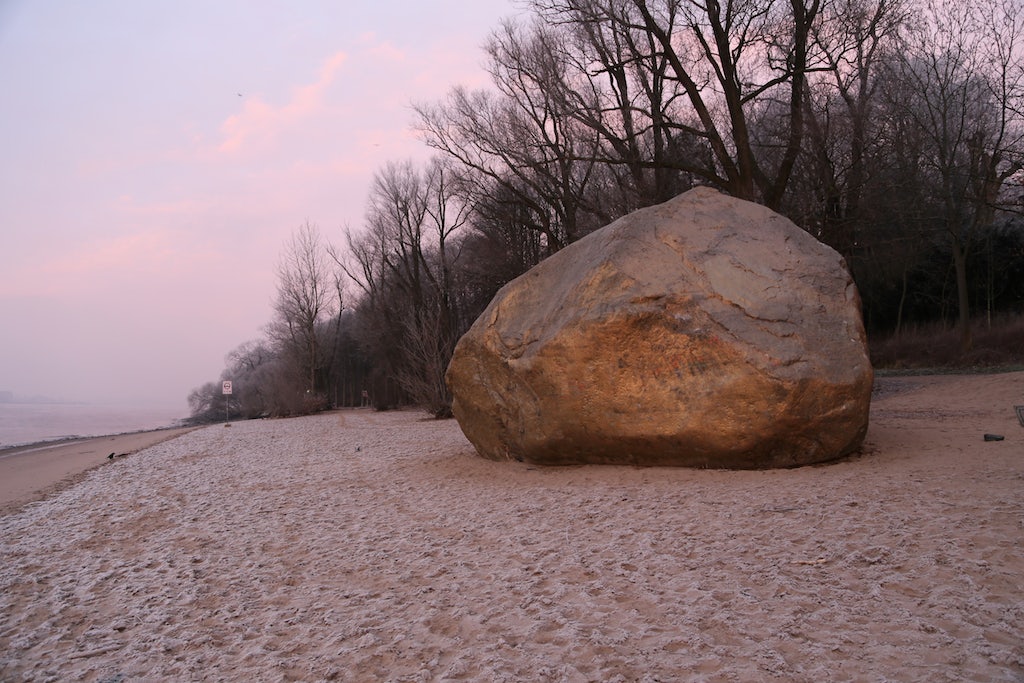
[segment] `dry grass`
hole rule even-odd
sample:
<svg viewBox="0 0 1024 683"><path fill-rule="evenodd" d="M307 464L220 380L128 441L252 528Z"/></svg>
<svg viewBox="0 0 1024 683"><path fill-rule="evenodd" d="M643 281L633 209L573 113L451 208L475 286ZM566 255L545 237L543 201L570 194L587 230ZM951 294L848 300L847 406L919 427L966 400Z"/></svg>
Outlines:
<svg viewBox="0 0 1024 683"><path fill-rule="evenodd" d="M961 352L959 336L954 328L935 323L912 327L899 335L886 338L875 338L870 340L870 350L872 362L877 369L898 371L929 370L965 370L974 371L1020 369L1024 366L1024 315L994 319L990 327L985 320L976 321L972 327L973 347L967 353Z"/></svg>

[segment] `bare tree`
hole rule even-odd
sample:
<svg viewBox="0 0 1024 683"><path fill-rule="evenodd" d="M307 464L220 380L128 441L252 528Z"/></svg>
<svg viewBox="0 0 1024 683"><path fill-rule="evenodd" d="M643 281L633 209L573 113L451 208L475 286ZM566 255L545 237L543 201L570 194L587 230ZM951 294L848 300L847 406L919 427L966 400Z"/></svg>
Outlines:
<svg viewBox="0 0 1024 683"><path fill-rule="evenodd" d="M581 85L566 91L578 119L596 131L602 140L601 170L616 180L611 187L619 191L618 214L667 200L693 184L693 171L700 169L700 140L680 118L679 101L686 96L677 80L673 79L668 57L659 47L654 36L639 25L631 0L576 2L566 27L576 39L570 58L579 76L573 80ZM536 2L541 14L556 21L565 19L568 8L560 3Z"/></svg>
<svg viewBox="0 0 1024 683"><path fill-rule="evenodd" d="M417 105L418 127L426 143L475 173L477 193L469 200L491 216L515 214L523 217L528 228L542 234L550 254L593 228L583 219L588 207L588 189L596 163L598 136L575 118L565 95L574 88L558 33L538 21L525 26L507 22L492 34L486 48L495 91L470 91L456 87L442 103ZM508 203L515 202L515 211Z"/></svg>
<svg viewBox="0 0 1024 683"><path fill-rule="evenodd" d="M650 65L649 73L664 76L647 82L661 89L657 97L650 93L649 100L659 106L650 110L651 120L658 124L660 133L672 130L701 145L685 156L673 155L664 162L742 198L760 201L774 208L780 206L804 136L804 98L811 61L811 32L820 11L820 0L587 0L534 0L534 6L549 18L581 26L614 25L627 50L619 64L605 66L617 89L622 92L621 65L638 61ZM756 140L749 123L760 107L778 103L785 107L785 126L771 139ZM670 100L663 98L669 80L669 90L677 89ZM672 108L660 107L667 100Z"/></svg>
<svg viewBox="0 0 1024 683"><path fill-rule="evenodd" d="M294 232L282 253L278 266L278 289L275 307L276 318L269 328L271 337L294 357L296 364L306 379L306 391L315 396L321 389L317 376L323 368L324 362L318 328L321 323L336 313L339 305L334 274L326 245L317 227L307 222Z"/></svg>
<svg viewBox="0 0 1024 683"><path fill-rule="evenodd" d="M835 0L823 7L821 20L812 27L812 34L820 69L809 78L806 111L807 133L804 146L802 178L796 182L802 186L787 203L805 227L849 258L858 239L857 231L865 217L862 211L864 193L888 151L880 144L879 87L888 65L895 58L911 11L910 0Z"/></svg>
<svg viewBox="0 0 1024 683"><path fill-rule="evenodd" d="M195 422L212 422L225 417L224 397L221 392L221 383L208 382L203 385L192 390L187 399L189 405L191 420Z"/></svg>
<svg viewBox="0 0 1024 683"><path fill-rule="evenodd" d="M452 267L457 258L457 247L451 236L467 223L468 206L456 196L451 171L447 163L435 159L421 172L410 163L390 164L376 174L370 196L366 230L359 234L348 231L349 260L341 259L342 267L364 294L355 308L363 323L364 342L375 359L412 399L440 417L450 413L450 397L442 377L464 322L454 304Z"/></svg>
<svg viewBox="0 0 1024 683"><path fill-rule="evenodd" d="M919 171L920 200L931 208L930 221L945 233L952 255L957 293L958 323L962 352L972 346L967 265L971 244L980 230L992 224L1004 183L1024 166L1024 8L1011 0L996 2L942 0L919 7L919 22L895 66L888 101L893 121L890 130L899 148L912 154Z"/></svg>
<svg viewBox="0 0 1024 683"><path fill-rule="evenodd" d="M240 417L247 418L259 417L273 412L273 388L269 381L271 370L279 361L278 356L264 340L245 342L229 353L226 358L226 368L222 377L233 381L233 392L231 396Z"/></svg>

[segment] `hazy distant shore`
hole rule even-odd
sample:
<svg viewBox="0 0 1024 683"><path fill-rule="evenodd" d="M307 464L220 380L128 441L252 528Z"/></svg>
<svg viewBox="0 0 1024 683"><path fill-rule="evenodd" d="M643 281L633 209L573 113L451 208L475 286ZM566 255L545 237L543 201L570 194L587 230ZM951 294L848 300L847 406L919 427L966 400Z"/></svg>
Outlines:
<svg viewBox="0 0 1024 683"><path fill-rule="evenodd" d="M429 420L424 413L351 410L286 420L259 420L204 427L92 470L74 485L0 519L0 680L445 680L788 680L1012 681L1024 679L1024 560L1018 546L1024 517L1024 432L1012 409L1024 396L1024 372L1000 375L890 378L872 403L871 424L862 454L832 464L775 471L732 471L590 466L549 468L477 458L454 421Z"/></svg>

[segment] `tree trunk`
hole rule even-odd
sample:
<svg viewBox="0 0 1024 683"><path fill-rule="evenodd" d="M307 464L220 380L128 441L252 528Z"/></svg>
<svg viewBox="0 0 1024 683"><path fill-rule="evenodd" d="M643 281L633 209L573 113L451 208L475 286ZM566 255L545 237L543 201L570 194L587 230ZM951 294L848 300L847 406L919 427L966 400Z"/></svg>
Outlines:
<svg viewBox="0 0 1024 683"><path fill-rule="evenodd" d="M965 353L971 350L972 342L970 323L969 296L968 288L966 255L964 247L959 240L953 238L951 245L954 263L958 302L958 319L957 328L960 339L960 352Z"/></svg>
<svg viewBox="0 0 1024 683"><path fill-rule="evenodd" d="M905 266L902 273L902 282L900 299L899 301L894 335L898 339L900 338L902 331L902 321L904 308L906 299L908 278L907 268Z"/></svg>

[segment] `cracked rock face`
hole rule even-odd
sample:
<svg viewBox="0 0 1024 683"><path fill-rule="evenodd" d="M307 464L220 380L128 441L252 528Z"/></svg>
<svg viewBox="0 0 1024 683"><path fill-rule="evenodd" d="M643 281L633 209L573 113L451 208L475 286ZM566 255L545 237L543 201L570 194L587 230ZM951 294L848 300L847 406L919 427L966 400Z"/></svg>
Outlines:
<svg viewBox="0 0 1024 683"><path fill-rule="evenodd" d="M456 347L446 376L454 397L453 411L464 433L483 457L554 465L590 463L736 468L786 467L830 460L857 450L866 433L873 376L861 317L859 296L842 258L785 218L761 206L700 187L663 204L631 213L559 252L504 287Z"/></svg>

